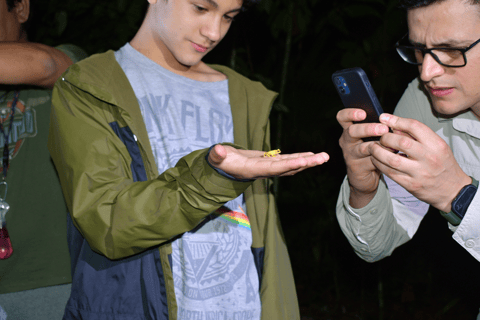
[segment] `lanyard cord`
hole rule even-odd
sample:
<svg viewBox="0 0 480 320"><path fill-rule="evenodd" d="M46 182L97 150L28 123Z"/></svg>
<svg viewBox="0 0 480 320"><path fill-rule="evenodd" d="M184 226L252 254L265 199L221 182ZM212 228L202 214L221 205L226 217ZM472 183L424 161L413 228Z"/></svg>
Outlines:
<svg viewBox="0 0 480 320"><path fill-rule="evenodd" d="M7 175L7 172L9 164L9 137L11 133L12 130L15 111L15 108L18 101L19 95L19 91L15 91L14 93L14 97L12 102L10 118L10 119L8 131L6 134L3 125L4 124L0 122L0 132L2 133L4 140L3 161L3 179L6 179Z"/></svg>

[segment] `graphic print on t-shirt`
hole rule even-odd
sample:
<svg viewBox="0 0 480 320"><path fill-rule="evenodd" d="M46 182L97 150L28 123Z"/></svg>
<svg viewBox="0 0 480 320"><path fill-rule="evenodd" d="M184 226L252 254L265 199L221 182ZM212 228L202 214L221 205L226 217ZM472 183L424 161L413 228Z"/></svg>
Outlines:
<svg viewBox="0 0 480 320"><path fill-rule="evenodd" d="M47 102L43 100L35 101L29 101L30 105L26 107L23 101L19 99L15 107L11 132L9 132L9 128L11 119L13 92L12 95L8 94L6 99L7 101L0 104L0 123L2 124L4 132L9 135L8 139L9 155L10 160L14 158L18 153L25 139L36 136L37 132L36 114L33 106ZM0 134L0 154L3 154L3 150L5 145L5 138L3 134ZM4 163L2 157L0 157L0 164ZM0 173L4 168L0 166ZM48 95L44 98L48 100Z"/></svg>
<svg viewBox="0 0 480 320"><path fill-rule="evenodd" d="M142 114L148 114L145 120L147 129L156 161L160 173L176 164L180 158L195 150L208 147L215 143L224 142L227 137L233 135L233 125L231 115L225 114L220 108L208 107L206 108L202 101L196 102L185 99L177 99L168 94L160 96L149 95L138 99L142 110ZM149 110L153 106L156 110ZM210 99L207 95L204 99ZM222 105L221 101L216 105ZM169 147L165 148L168 143Z"/></svg>
<svg viewBox="0 0 480 320"><path fill-rule="evenodd" d="M179 320L186 319L249 319L256 320L260 318L259 281L251 249L252 237L248 218L244 211L243 195L228 202L218 212L214 213L196 229L186 233L172 243L173 273ZM159 173L175 166L179 159L194 150L207 148L216 143L233 141L233 130L230 106L220 99L222 90L216 90L217 95L204 90L199 94L183 95L184 99L177 98L176 94L157 95L149 94L139 99L140 105ZM186 100L195 96L196 100ZM225 96L228 87L223 90Z"/></svg>
<svg viewBox="0 0 480 320"><path fill-rule="evenodd" d="M232 211L225 207L222 207L213 214L204 225L183 235L176 243L178 250L174 250L172 255L174 280L177 300L179 307L179 319L258 319L260 312L257 299L258 293L258 278L255 267L251 258L251 244L248 240L251 231L248 217L242 211Z"/></svg>

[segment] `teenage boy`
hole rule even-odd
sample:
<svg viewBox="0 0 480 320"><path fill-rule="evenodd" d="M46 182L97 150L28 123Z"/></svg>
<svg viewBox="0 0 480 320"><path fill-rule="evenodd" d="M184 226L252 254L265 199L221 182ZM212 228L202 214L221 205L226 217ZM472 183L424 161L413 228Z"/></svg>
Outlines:
<svg viewBox="0 0 480 320"><path fill-rule="evenodd" d="M268 115L276 94L225 67L207 65L201 61L225 36L234 18L247 3L240 0L149 0L149 7L144 21L133 40L119 50L94 56L72 67L57 84L54 93L49 148L57 168L72 220L70 244L74 272L71 296L65 312L66 319L299 319L299 312L290 264L269 181L256 179L280 175L290 175L328 161L328 155L310 153L283 155L270 151Z"/></svg>
<svg viewBox="0 0 480 320"><path fill-rule="evenodd" d="M480 174L480 47L480 2L471 0L420 1L404 1L408 20L408 33L397 45L397 50L406 62L418 65L420 76L410 84L396 107L395 115L383 114L380 118L381 124L352 124L366 117L364 111L352 109L340 111L336 117L344 129L340 142L347 166L347 176L342 186L337 206L337 215L341 228L359 256L368 261L375 261L391 254L394 249L412 238L431 204L448 220L454 239L476 259L480 261L480 196L477 191ZM366 136L382 136L379 143L362 141ZM392 128L395 133L388 133L388 127ZM390 150L400 150L396 154Z"/></svg>
<svg viewBox="0 0 480 320"><path fill-rule="evenodd" d="M50 116L51 91L57 78L73 63L85 55L80 49L71 45L62 45L55 48L42 44L29 42L27 34L27 25L32 12L30 0L0 0L0 156L0 270L0 304L8 315L8 319L58 319L67 301L65 294L69 292L71 280L67 242L66 223L67 210L57 176L47 148L48 128Z"/></svg>

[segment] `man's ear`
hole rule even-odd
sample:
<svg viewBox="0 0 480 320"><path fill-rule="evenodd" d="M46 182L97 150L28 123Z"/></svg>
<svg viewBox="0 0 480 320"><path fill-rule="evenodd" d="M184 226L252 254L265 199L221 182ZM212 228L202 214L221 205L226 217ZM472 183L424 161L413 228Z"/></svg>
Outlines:
<svg viewBox="0 0 480 320"><path fill-rule="evenodd" d="M18 22L21 24L25 23L28 19L29 18L30 6L30 0L21 0L17 2L16 1L13 11L15 12Z"/></svg>
<svg viewBox="0 0 480 320"><path fill-rule="evenodd" d="M154 4L158 1L156 0L146 0L150 3L148 4Z"/></svg>

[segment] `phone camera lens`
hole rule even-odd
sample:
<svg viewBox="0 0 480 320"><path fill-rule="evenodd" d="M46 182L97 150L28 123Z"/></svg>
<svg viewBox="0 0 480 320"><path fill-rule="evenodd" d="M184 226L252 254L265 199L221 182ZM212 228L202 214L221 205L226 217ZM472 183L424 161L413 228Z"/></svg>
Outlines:
<svg viewBox="0 0 480 320"><path fill-rule="evenodd" d="M336 82L339 86L342 82L340 78L336 78Z"/></svg>
<svg viewBox="0 0 480 320"><path fill-rule="evenodd" d="M340 92L343 94L345 94L345 90L343 86L340 86L342 87L338 87L340 88Z"/></svg>

